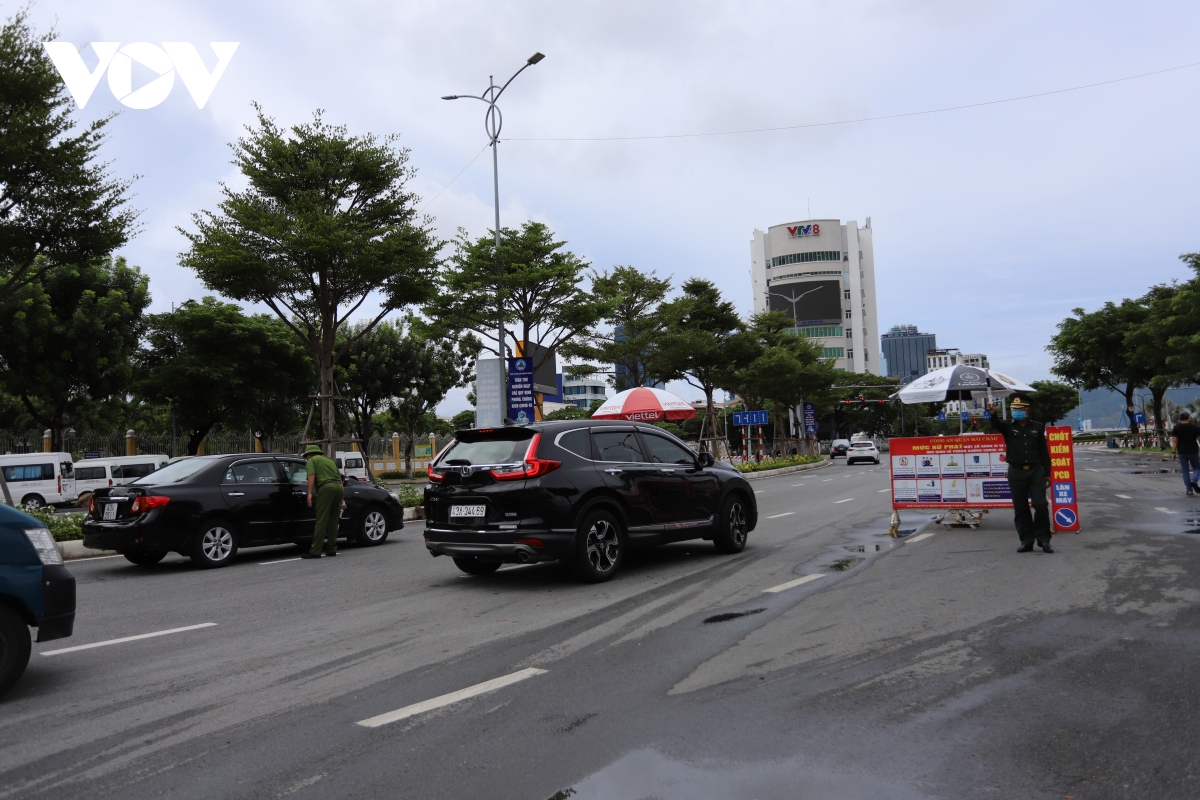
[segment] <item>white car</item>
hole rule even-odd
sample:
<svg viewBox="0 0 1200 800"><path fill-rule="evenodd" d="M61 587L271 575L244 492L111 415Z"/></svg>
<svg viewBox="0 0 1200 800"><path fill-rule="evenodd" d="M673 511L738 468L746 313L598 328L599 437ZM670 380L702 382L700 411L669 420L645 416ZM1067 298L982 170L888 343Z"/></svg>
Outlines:
<svg viewBox="0 0 1200 800"><path fill-rule="evenodd" d="M874 443L869 441L860 441L852 443L846 453L847 465L853 464L857 461L870 461L875 464L880 464L880 455L879 451Z"/></svg>

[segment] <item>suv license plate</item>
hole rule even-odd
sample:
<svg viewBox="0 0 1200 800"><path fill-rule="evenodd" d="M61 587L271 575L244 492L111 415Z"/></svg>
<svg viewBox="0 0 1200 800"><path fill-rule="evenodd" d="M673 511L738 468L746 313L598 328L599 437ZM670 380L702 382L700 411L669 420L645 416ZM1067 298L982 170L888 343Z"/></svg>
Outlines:
<svg viewBox="0 0 1200 800"><path fill-rule="evenodd" d="M450 509L450 517L460 517L481 518L486 516L486 510L484 505L452 505Z"/></svg>
<svg viewBox="0 0 1200 800"><path fill-rule="evenodd" d="M103 520L115 520L117 515L118 505L114 503L104 505Z"/></svg>

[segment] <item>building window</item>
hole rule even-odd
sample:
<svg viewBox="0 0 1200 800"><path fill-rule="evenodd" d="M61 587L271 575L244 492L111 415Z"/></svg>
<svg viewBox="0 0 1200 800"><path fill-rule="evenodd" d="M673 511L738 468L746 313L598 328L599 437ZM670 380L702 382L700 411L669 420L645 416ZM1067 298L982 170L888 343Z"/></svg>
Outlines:
<svg viewBox="0 0 1200 800"><path fill-rule="evenodd" d="M847 349L847 358L851 360L853 360L854 357L853 353L853 349Z"/></svg>
<svg viewBox="0 0 1200 800"><path fill-rule="evenodd" d="M844 357L845 351L843 347L827 347L823 349L822 358L840 358Z"/></svg>
<svg viewBox="0 0 1200 800"><path fill-rule="evenodd" d="M776 283L783 280L798 278L821 276L840 276L844 274L839 271L808 271L804 272L799 272L777 275L767 279L767 284Z"/></svg>
<svg viewBox="0 0 1200 800"><path fill-rule="evenodd" d="M849 300L851 299L851 292L849 289L845 289L847 290L844 290L844 299Z"/></svg>
<svg viewBox="0 0 1200 800"><path fill-rule="evenodd" d="M791 330L805 337L810 338L841 337L844 329L840 326L809 326L807 327L793 328Z"/></svg>
<svg viewBox="0 0 1200 800"><path fill-rule="evenodd" d="M845 318L847 319L851 319L852 317L852 310L848 309L845 312Z"/></svg>
<svg viewBox="0 0 1200 800"><path fill-rule="evenodd" d="M848 339L852 338L852 329L847 328L845 334L846 338Z"/></svg>
<svg viewBox="0 0 1200 800"><path fill-rule="evenodd" d="M791 264L827 261L843 261L842 254L840 251L816 251L814 252L796 253L773 257L771 261L771 267L777 267Z"/></svg>

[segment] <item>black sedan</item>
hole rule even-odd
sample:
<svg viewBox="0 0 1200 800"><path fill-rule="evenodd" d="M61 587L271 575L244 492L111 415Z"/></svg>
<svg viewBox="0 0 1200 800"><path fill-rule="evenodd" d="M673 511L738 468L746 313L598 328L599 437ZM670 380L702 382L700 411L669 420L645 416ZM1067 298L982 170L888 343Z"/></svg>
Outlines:
<svg viewBox="0 0 1200 800"><path fill-rule="evenodd" d="M134 564L153 565L172 551L189 557L202 568L228 565L240 547L311 542L315 524L315 510L307 505L307 479L304 462L300 457L258 454L187 457L127 485L95 491L82 527L86 548L118 551ZM363 482L347 481L345 503L339 526L340 533L361 545L370 546L384 543L390 531L403 528L403 508L394 494Z"/></svg>
<svg viewBox="0 0 1200 800"><path fill-rule="evenodd" d="M425 495L427 549L435 556L448 555L462 571L476 575L492 573L503 563L527 563L556 559L571 564L585 581L605 581L618 572L627 550L692 539L707 539L722 553L740 553L758 519L753 489L737 470L705 453L698 453L660 428L644 424L594 421L560 421L492 429L462 430L431 467Z"/></svg>

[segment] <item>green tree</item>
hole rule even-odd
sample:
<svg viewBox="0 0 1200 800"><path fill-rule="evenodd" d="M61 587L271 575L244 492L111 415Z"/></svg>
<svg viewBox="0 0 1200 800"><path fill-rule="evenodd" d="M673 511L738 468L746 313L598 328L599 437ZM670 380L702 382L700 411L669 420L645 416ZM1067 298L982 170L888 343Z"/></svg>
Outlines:
<svg viewBox="0 0 1200 800"><path fill-rule="evenodd" d="M244 423L257 411L263 416L253 420L264 435L276 432L295 419L291 412L304 405L313 370L312 358L302 347L296 347L288 329L271 315L245 315L239 306L206 297L199 302L188 300L173 311L148 316L144 345L137 357L136 393L145 400L169 406L188 435L186 453L193 456L211 429L220 422ZM270 417L273 407L284 419Z"/></svg>
<svg viewBox="0 0 1200 800"><path fill-rule="evenodd" d="M733 336L743 328L733 303L724 299L715 284L708 280L693 278L683 283L681 296L661 306L664 326L648 367L651 372L665 380L682 379L705 393L706 413L699 433L703 441L706 428L710 437L716 436L713 394L728 377L731 366L729 348Z"/></svg>
<svg viewBox="0 0 1200 800"><path fill-rule="evenodd" d="M472 241L460 228L449 264L440 277L437 295L425 308L444 336L470 330L482 340L482 348L503 357L513 356L525 342L546 348L546 353L536 360L535 369L553 357L563 344L594 328L606 310L606 303L585 286L588 263L565 248L567 242L557 241L547 225L529 220L518 230L502 228L498 256L493 232ZM498 294L503 303L507 341L502 354L496 345Z"/></svg>
<svg viewBox="0 0 1200 800"><path fill-rule="evenodd" d="M1064 418L1080 404L1078 390L1069 384L1053 381L1035 381L1028 384L1037 391L1025 397L1030 406L1029 414L1031 418L1050 425Z"/></svg>
<svg viewBox="0 0 1200 800"><path fill-rule="evenodd" d="M38 269L40 277L16 289L0 307L0 378L7 392L19 399L31 418L50 430L56 451L63 448L63 431L71 425L79 425L94 418L103 400L127 392L131 378L130 360L137 347L144 312L150 301L147 278L123 259L106 257L81 265L63 264L48 272Z"/></svg>
<svg viewBox="0 0 1200 800"><path fill-rule="evenodd" d="M475 421L475 412L472 410L464 410L454 415L449 423L454 431L473 428Z"/></svg>
<svg viewBox="0 0 1200 800"><path fill-rule="evenodd" d="M1095 312L1086 312L1081 308L1074 309L1071 316L1061 322L1047 349L1054 357L1053 372L1071 384L1086 390L1105 388L1124 395L1127 409L1133 409L1133 396L1137 389L1149 385L1155 373L1135 360L1127 336L1145 322L1149 314L1148 306L1126 298L1119 305L1109 302ZM1136 436L1138 427L1130 417L1131 433Z"/></svg>
<svg viewBox="0 0 1200 800"><path fill-rule="evenodd" d="M369 446L374 428L374 417L385 409L392 399L409 388L408 363L414 356L412 344L403 337L404 322L393 323L385 320L372 330L356 338L337 371L338 384L349 412L351 425L365 452ZM351 336L357 335L357 325L348 329Z"/></svg>
<svg viewBox="0 0 1200 800"><path fill-rule="evenodd" d="M389 422L407 438L404 453L406 475L412 476L413 443L417 436L438 432L447 426L434 415L434 409L443 400L450 389L464 386L473 379L471 364L478 352L479 342L473 337L466 337L457 344L437 335L433 329L415 320L411 320L403 341L405 353L402 363L401 388L391 400L387 414Z"/></svg>
<svg viewBox="0 0 1200 800"><path fill-rule="evenodd" d="M613 383L618 392L645 385L660 377L649 373L653 350L665 324L659 310L671 288L670 278L657 278L654 272L644 273L631 266L615 266L608 274L593 273L592 283L594 294L603 300L606 308L602 321L608 325L608 331L583 332L577 340L562 348L563 355L618 366L618 372Z"/></svg>
<svg viewBox="0 0 1200 800"><path fill-rule="evenodd" d="M426 300L434 294L433 277L440 245L431 232L431 218L418 216L416 195L406 187L416 171L408 164L409 150L395 147L396 137L350 136L345 127L326 124L318 111L312 122L283 130L257 106L257 125L233 145L234 163L247 181L243 190L224 184L217 214L205 211L192 217L197 233L182 231L192 245L181 257L182 264L195 270L206 286L230 298L266 304L308 347L318 363L322 439L331 454L335 437L335 367L357 341L394 310ZM379 303L379 313L349 334L346 323L370 298Z"/></svg>
<svg viewBox="0 0 1200 800"><path fill-rule="evenodd" d="M129 181L113 180L98 153L110 115L78 128L70 110L74 102L39 39L28 26L28 11L22 8L0 28L0 302L59 267L93 263L121 247L134 232L137 213L126 207ZM44 40L54 40L53 31Z"/></svg>

